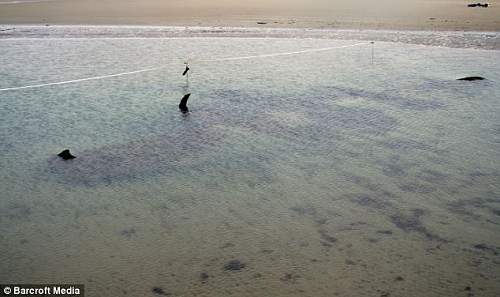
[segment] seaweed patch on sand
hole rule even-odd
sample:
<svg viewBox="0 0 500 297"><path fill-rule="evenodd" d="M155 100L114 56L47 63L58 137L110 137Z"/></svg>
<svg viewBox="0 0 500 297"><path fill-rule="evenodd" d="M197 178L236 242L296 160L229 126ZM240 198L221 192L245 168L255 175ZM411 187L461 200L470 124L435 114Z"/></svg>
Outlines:
<svg viewBox="0 0 500 297"><path fill-rule="evenodd" d="M422 222L422 218L425 213L425 211L421 209L413 209L408 212L400 212L390 216L391 222L397 227L405 232L415 232L419 233L423 235L428 239L433 240L444 240L433 233L426 228Z"/></svg>
<svg viewBox="0 0 500 297"><path fill-rule="evenodd" d="M493 215L500 215L500 210L497 208L500 207L500 199L495 198L494 195L488 196L486 198L480 197L475 197L468 199L460 199L453 201L447 203L447 209L451 212L460 216L461 217L471 218L476 220L480 218L482 214L481 214L480 210L487 210Z"/></svg>

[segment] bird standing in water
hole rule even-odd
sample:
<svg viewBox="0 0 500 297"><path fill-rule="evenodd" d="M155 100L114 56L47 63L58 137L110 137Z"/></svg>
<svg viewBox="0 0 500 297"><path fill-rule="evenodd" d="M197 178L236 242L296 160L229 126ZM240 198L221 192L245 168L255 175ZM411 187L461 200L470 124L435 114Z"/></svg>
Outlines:
<svg viewBox="0 0 500 297"><path fill-rule="evenodd" d="M188 63L187 62L183 63L186 65L185 68L184 72L181 74L184 76L187 74L190 69Z"/></svg>

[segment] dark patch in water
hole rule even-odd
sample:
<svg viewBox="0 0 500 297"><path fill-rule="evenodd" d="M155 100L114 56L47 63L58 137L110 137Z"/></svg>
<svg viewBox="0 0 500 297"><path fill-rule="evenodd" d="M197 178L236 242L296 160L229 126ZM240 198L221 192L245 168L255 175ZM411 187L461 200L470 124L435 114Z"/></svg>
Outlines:
<svg viewBox="0 0 500 297"><path fill-rule="evenodd" d="M327 87L350 97L360 97L365 98L369 100L373 100L394 106L400 109L406 110L423 111L441 109L445 107L444 103L436 99L421 99L414 96L410 98L405 97L406 94L398 94L402 92L395 90L386 91L382 92L368 91L364 89L349 88L341 87ZM405 88L405 92L408 93L409 90Z"/></svg>
<svg viewBox="0 0 500 297"><path fill-rule="evenodd" d="M169 134L147 139L142 139L118 145L108 145L97 149L78 152L79 157L69 162L65 162L57 157L49 159L48 169L50 174L57 176L59 181L71 184L88 186L90 187L101 184L109 184L114 181L131 180L144 175L153 175L163 172L175 172L181 169L177 162L183 158L190 159L211 148L223 141L223 132L212 129L189 127L179 127L171 130Z"/></svg>
<svg viewBox="0 0 500 297"><path fill-rule="evenodd" d="M286 282L296 283L300 276L291 273L287 273L282 277L280 279L281 281Z"/></svg>
<svg viewBox="0 0 500 297"><path fill-rule="evenodd" d="M333 245L329 243L324 241L320 241L320 243L322 246L330 248L334 246Z"/></svg>
<svg viewBox="0 0 500 297"><path fill-rule="evenodd" d="M399 177L406 176L407 174L405 169L401 166L397 164L383 163L382 166L383 166L382 170L384 174L385 175L389 177Z"/></svg>
<svg viewBox="0 0 500 297"><path fill-rule="evenodd" d="M289 209L300 215L310 215L315 216L316 214L317 213L315 208L311 207L292 207Z"/></svg>
<svg viewBox="0 0 500 297"><path fill-rule="evenodd" d="M400 156L398 155L393 155L385 160L381 160L377 161L377 164L381 166L383 174L389 177L402 177L407 175L407 170L413 166L411 163L402 161Z"/></svg>
<svg viewBox="0 0 500 297"><path fill-rule="evenodd" d="M329 244L335 243L337 242L337 238L334 237L329 235L327 231L323 229L319 229L318 232L320 235L321 240L325 241L322 243L327 243L329 247L330 246L332 246Z"/></svg>
<svg viewBox="0 0 500 297"><path fill-rule="evenodd" d="M328 219L324 218L318 218L320 219L316 219L315 222L316 224L321 225L325 225L327 223Z"/></svg>
<svg viewBox="0 0 500 297"><path fill-rule="evenodd" d="M56 178L58 182L91 187L98 185L108 185L118 181L129 181L160 174L176 176L191 175L195 172L212 171L220 172L228 179L232 178L234 172L241 171L254 173L249 180L234 179L254 188L262 184L271 182L273 177L272 166L269 161L282 156L280 149L300 151L307 148L307 152L332 155L339 135L338 128L349 129L353 133L381 134L391 130L399 124L396 119L377 109L343 107L331 108L331 95L323 89L313 94L314 100L303 100L305 94L294 94L274 95L261 90L246 92L228 89L204 91L200 94L212 103L201 107L186 118L179 120L177 115L169 121L162 122L167 128L151 138L139 139L118 145L112 144L95 149L78 151L78 158L67 164L50 158L47 171ZM220 155L207 161L197 157L213 151L230 139L237 142L239 135L224 135L233 128L247 131L255 136L256 140L274 137L285 142L284 148L277 146L271 148L257 145L243 152L231 150L224 156ZM307 123L292 128L284 122L272 118L263 111L300 112L308 119ZM311 177L317 175L317 170L308 164L300 170ZM219 187L216 183L207 186ZM184 167L184 163L189 163L189 167ZM218 129L219 125L225 128Z"/></svg>
<svg viewBox="0 0 500 297"><path fill-rule="evenodd" d="M28 220L32 213L31 208L23 204L16 202L14 203L10 203L8 207L4 209L0 209L0 220L1 222L2 218L6 218L10 220Z"/></svg>
<svg viewBox="0 0 500 297"><path fill-rule="evenodd" d="M129 228L131 229L126 229L121 231L120 234L125 237L129 238L129 239L136 234L136 232L135 228Z"/></svg>
<svg viewBox="0 0 500 297"><path fill-rule="evenodd" d="M417 174L417 177L426 182L431 183L437 184L441 185L446 183L448 178L448 175L438 171L429 169L423 169L425 170L421 170L419 174Z"/></svg>
<svg viewBox="0 0 500 297"><path fill-rule="evenodd" d="M382 144L384 145L383 146L389 149L394 150L400 152L408 152L412 150L430 151L433 150L433 147L429 145L415 140L401 139L392 139Z"/></svg>
<svg viewBox="0 0 500 297"><path fill-rule="evenodd" d="M245 268L246 266L247 265L238 260L231 260L224 265L224 269L228 271L238 271Z"/></svg>
<svg viewBox="0 0 500 297"><path fill-rule="evenodd" d="M381 234L388 235L392 235L393 233L393 231L389 230L379 230L377 231L376 232L376 233Z"/></svg>
<svg viewBox="0 0 500 297"><path fill-rule="evenodd" d="M490 246L483 243L479 244L476 244L472 247L474 248L478 250L479 250L491 253L494 255L498 255L500 251L500 248L498 247Z"/></svg>
<svg viewBox="0 0 500 297"><path fill-rule="evenodd" d="M349 200L352 202L362 206L371 208L376 209L383 209L388 208L391 204L388 202L382 201L379 199L370 197L368 194L349 194L345 196L348 196L353 197Z"/></svg>
<svg viewBox="0 0 500 297"><path fill-rule="evenodd" d="M340 106L329 112L321 115L320 120L317 124L322 131L327 131L333 127L337 127L352 130L356 132L372 134L383 134L393 129L398 125L398 121L393 117L387 115L382 111L373 108L347 107Z"/></svg>
<svg viewBox="0 0 500 297"><path fill-rule="evenodd" d="M209 275L205 272L201 272L199 278L200 276L200 280L203 284L204 283L209 279Z"/></svg>
<svg viewBox="0 0 500 297"><path fill-rule="evenodd" d="M434 192L435 190L434 188L423 184L413 183L410 183L401 185L398 186L402 191L407 192L421 194L428 194Z"/></svg>
<svg viewBox="0 0 500 297"><path fill-rule="evenodd" d="M446 106L442 103L434 100L429 100L419 99L413 98L415 99L410 99L403 101L399 103L399 107L402 109L414 110L415 111L420 111L435 110L444 108Z"/></svg>
<svg viewBox="0 0 500 297"><path fill-rule="evenodd" d="M231 247L234 247L235 245L233 243L229 242L221 246L222 250L223 249Z"/></svg>
<svg viewBox="0 0 500 297"><path fill-rule="evenodd" d="M172 294L166 292L160 287L153 287L152 290L153 293L158 295L169 296Z"/></svg>
<svg viewBox="0 0 500 297"><path fill-rule="evenodd" d="M367 177L360 176L349 174L345 174L343 175L346 180L366 189L372 191L376 191L380 189L380 185L374 183Z"/></svg>
<svg viewBox="0 0 500 297"><path fill-rule="evenodd" d="M420 209L414 209L407 213L400 213L390 216L390 218L393 224L400 229L406 232L416 232L422 234L427 238L431 240L440 239L440 238L429 231L422 223L421 218L424 214L424 210Z"/></svg>
<svg viewBox="0 0 500 297"><path fill-rule="evenodd" d="M463 216L467 216L478 220L479 216L475 212L476 209L485 209L489 210L495 214L500 216L500 211L496 209L496 207L491 205L492 203L496 205L500 203L500 199L495 198L494 194L492 194L491 198L487 198L477 197L469 199L462 199L451 202L447 204L448 210L459 215Z"/></svg>
<svg viewBox="0 0 500 297"><path fill-rule="evenodd" d="M494 181L499 181L500 173L499 171L489 170L491 171L482 171L476 170L478 171L474 171L468 174L468 176L472 182L479 182L483 179L488 179Z"/></svg>

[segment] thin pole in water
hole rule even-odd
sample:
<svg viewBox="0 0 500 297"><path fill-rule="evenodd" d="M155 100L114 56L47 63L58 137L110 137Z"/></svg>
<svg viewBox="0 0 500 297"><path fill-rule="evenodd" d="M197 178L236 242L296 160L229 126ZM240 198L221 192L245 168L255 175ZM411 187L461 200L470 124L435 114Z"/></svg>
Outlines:
<svg viewBox="0 0 500 297"><path fill-rule="evenodd" d="M370 42L372 46L371 51L371 62L373 65L374 61L374 42L372 41Z"/></svg>

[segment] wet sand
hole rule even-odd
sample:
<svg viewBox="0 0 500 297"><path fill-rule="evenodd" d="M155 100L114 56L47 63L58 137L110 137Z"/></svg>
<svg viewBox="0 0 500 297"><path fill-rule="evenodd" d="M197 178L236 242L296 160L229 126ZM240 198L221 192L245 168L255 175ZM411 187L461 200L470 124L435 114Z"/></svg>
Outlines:
<svg viewBox="0 0 500 297"><path fill-rule="evenodd" d="M379 1L375 4L368 0L354 2L317 0L311 1L252 1L251 3L220 0L207 2L198 0L174 1L149 0L145 1L90 0L28 1L1 0L0 5L0 24L73 24L150 25L216 26L269 27L328 28L369 29L430 30L500 31L500 0L489 1L489 8L467 8L468 1L430 1L420 0L404 1L404 4L394 0Z"/></svg>

